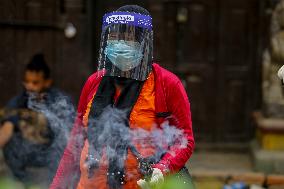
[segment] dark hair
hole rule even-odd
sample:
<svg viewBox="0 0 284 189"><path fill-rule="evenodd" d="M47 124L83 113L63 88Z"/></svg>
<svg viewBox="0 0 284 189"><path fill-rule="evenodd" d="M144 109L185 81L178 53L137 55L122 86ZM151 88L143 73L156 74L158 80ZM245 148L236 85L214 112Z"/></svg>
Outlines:
<svg viewBox="0 0 284 189"><path fill-rule="evenodd" d="M44 76L45 79L49 79L50 77L50 70L44 58L44 55L40 53L35 55L34 55L30 62L26 65L26 71L32 71L39 72L43 72Z"/></svg>
<svg viewBox="0 0 284 189"><path fill-rule="evenodd" d="M123 6L117 9L116 11L129 12L139 13L140 14L147 15L151 16L149 12L150 11L148 11L144 8L140 6L136 5L126 5L124 6ZM142 32L143 34L143 29L142 29L138 27L137 28L135 34L135 36L136 40L140 42L139 36L140 38L141 34ZM123 31L124 26L122 25L121 24L120 30Z"/></svg>
<svg viewBox="0 0 284 189"><path fill-rule="evenodd" d="M117 11L125 11L139 13L145 15L150 15L149 11L148 11L144 8L137 5L127 5L123 6L117 9Z"/></svg>

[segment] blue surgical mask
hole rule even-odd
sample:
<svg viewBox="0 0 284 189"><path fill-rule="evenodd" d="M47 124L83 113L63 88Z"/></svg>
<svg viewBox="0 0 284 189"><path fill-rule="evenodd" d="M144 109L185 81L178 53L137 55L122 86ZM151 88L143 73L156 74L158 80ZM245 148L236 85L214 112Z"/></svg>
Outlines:
<svg viewBox="0 0 284 189"><path fill-rule="evenodd" d="M140 49L140 44L137 42L132 42L121 40L107 40L107 45L104 52L107 57L111 62L111 63L117 67L122 71L128 71L138 66L141 62L143 55L141 50Z"/></svg>

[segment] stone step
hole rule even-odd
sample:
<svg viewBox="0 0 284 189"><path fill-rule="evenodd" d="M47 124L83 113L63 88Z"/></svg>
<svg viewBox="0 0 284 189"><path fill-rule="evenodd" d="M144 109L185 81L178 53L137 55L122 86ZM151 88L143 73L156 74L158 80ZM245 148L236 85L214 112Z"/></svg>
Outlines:
<svg viewBox="0 0 284 189"><path fill-rule="evenodd" d="M257 172L249 172L241 173L222 171L194 171L196 172L192 172L192 177L193 175L194 180L200 181L205 180L211 180L213 179L225 183L241 182L240 181L247 183L245 184L254 184L261 185L266 184L269 186L284 186L284 175L279 175L273 174L267 175L263 173Z"/></svg>
<svg viewBox="0 0 284 189"><path fill-rule="evenodd" d="M255 112L254 111L253 116L257 129L257 137L258 141L263 149L268 150L277 150L279 151L284 150L284 119L276 118L267 118L263 116L261 112Z"/></svg>
<svg viewBox="0 0 284 189"><path fill-rule="evenodd" d="M259 145L255 140L251 145L251 152L253 167L254 171L266 173L264 174L284 174L284 151L273 151L269 150L261 149Z"/></svg>

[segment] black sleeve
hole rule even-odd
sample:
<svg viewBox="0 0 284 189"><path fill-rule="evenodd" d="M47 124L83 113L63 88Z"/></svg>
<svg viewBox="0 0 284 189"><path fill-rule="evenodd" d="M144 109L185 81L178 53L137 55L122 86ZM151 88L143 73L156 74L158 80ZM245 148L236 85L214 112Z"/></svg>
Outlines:
<svg viewBox="0 0 284 189"><path fill-rule="evenodd" d="M10 100L8 102L5 107L7 108L14 109L23 108L27 108L27 97L24 92L23 93L19 95L14 97Z"/></svg>

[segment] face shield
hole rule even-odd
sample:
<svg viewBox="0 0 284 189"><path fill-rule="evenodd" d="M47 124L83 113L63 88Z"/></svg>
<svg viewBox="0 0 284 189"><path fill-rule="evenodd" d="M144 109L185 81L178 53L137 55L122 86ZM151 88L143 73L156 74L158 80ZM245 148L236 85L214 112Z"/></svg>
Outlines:
<svg viewBox="0 0 284 189"><path fill-rule="evenodd" d="M103 18L103 24L100 47L100 51L98 63L98 70L99 76L103 76L103 75L120 77L133 79L142 81L146 80L152 68L153 42L152 19L149 15L145 15L129 12L114 12L106 14Z"/></svg>

